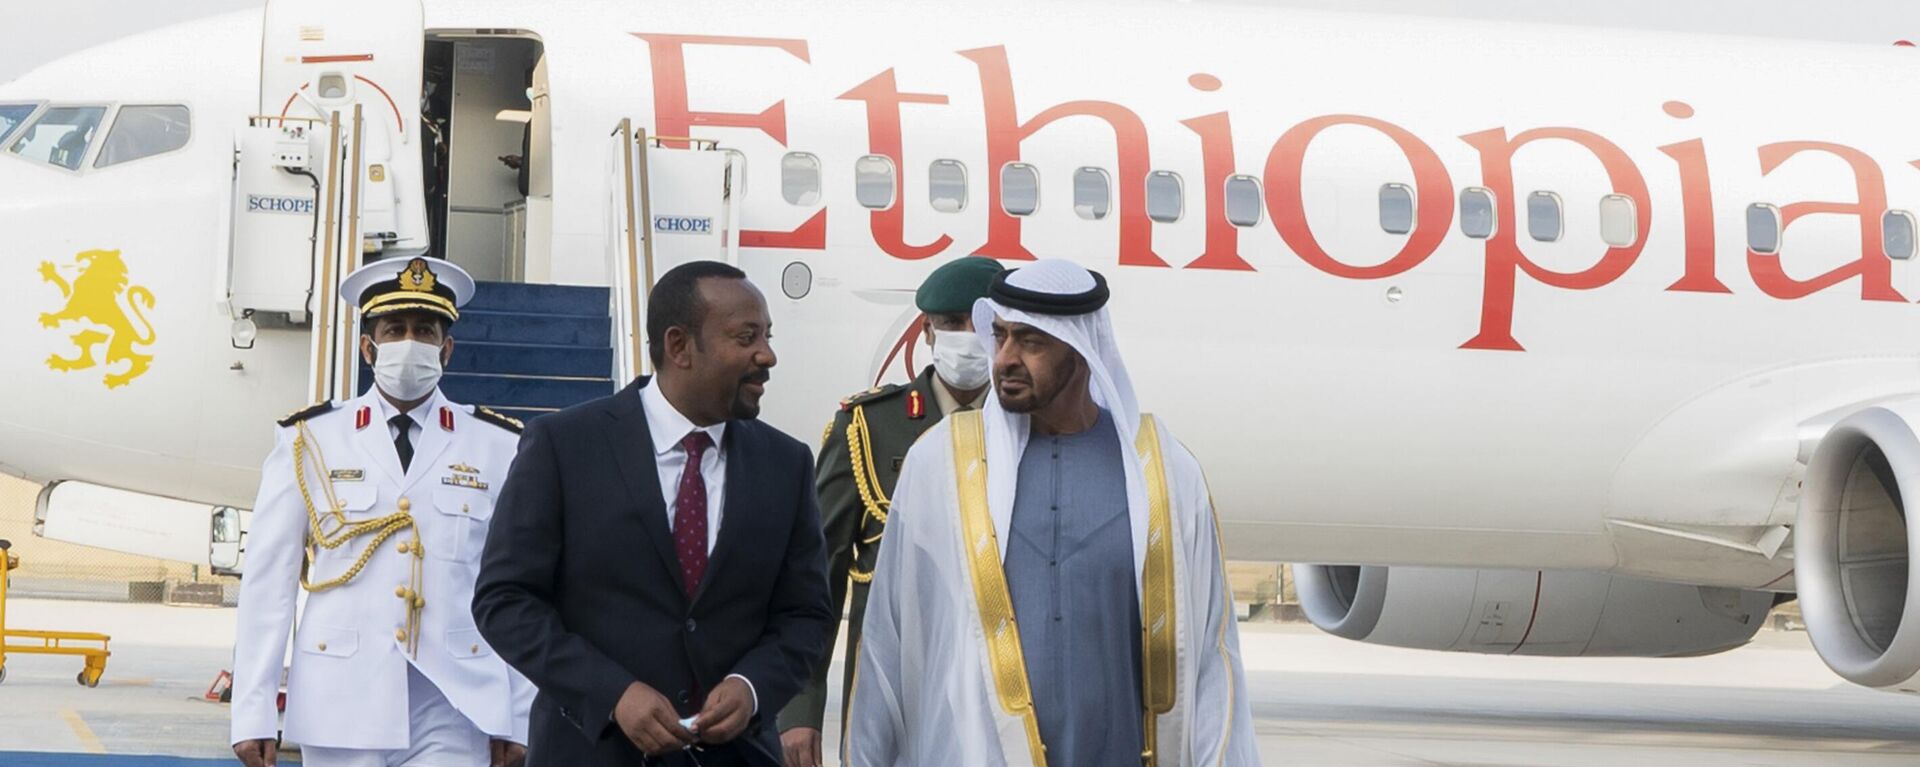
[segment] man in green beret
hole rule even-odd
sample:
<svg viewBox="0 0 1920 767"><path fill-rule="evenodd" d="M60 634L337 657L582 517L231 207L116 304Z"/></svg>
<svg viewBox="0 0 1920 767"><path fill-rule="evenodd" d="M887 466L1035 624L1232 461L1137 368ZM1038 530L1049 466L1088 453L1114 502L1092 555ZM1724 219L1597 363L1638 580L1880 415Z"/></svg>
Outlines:
<svg viewBox="0 0 1920 767"><path fill-rule="evenodd" d="M1005 268L991 258L969 256L947 263L929 275L914 295L916 306L926 317L924 342L933 352L934 362L909 383L880 386L844 399L825 435L816 470L817 491L827 545L829 581L836 615L845 608L850 584L852 599L843 691L850 687L870 581L896 480L906 453L921 434L947 414L983 405L990 379L990 356L974 332L972 314L975 301L986 296L993 278ZM816 667L809 685L781 712L778 719L786 767L817 767L822 764L822 731L830 661L834 650L831 639L826 656Z"/></svg>

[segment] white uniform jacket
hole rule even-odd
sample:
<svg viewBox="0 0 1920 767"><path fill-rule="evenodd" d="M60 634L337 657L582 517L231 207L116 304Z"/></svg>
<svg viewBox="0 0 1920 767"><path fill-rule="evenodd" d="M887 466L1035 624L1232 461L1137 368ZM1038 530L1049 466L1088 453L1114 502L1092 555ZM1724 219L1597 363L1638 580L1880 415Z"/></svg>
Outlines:
<svg viewBox="0 0 1920 767"><path fill-rule="evenodd" d="M236 638L231 735L233 742L277 736L276 698L289 632L293 632L284 736L297 743L336 748L397 749L410 745L407 664L411 662L471 722L491 737L526 744L533 686L493 652L474 625L470 607L480 559L495 500L515 454L518 436L505 420L447 400L438 390L415 414L421 425L409 471L403 471L374 389L363 397L293 415L277 431L274 449L265 462L246 547ZM332 549L321 548L309 566L304 551L311 536L307 497L322 517L322 532L408 510L413 524L373 546L375 534L362 535ZM310 594L294 631L302 568L312 584L346 574L370 547L374 549L355 577L339 586ZM416 595L422 603L414 626L408 608ZM295 443L305 434L302 461L296 468ZM342 519L330 518L328 487Z"/></svg>

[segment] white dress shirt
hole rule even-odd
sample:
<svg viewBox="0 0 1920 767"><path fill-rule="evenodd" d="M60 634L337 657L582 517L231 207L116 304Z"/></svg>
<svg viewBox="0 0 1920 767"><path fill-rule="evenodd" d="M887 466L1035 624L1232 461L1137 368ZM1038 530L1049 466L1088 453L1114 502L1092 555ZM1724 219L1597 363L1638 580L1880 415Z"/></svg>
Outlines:
<svg viewBox="0 0 1920 767"><path fill-rule="evenodd" d="M686 466L688 454L681 442L695 430L707 433L713 444L702 453L700 469L707 496L707 547L710 555L715 546L721 525L725 489L726 461L722 440L726 422L697 428L659 390L656 376L640 389L639 394L654 448L654 460L662 492L668 529L672 531L675 521L675 506L682 473ZM749 689L753 715L758 713L757 691L751 680L740 674L729 674L727 678L739 678Z"/></svg>
<svg viewBox="0 0 1920 767"><path fill-rule="evenodd" d="M674 528L677 495L688 455L681 442L693 431L707 432L713 444L702 453L700 471L707 497L707 547L710 555L715 545L721 525L725 487L726 461L722 440L726 426L725 422L698 428L670 403L652 379L640 391L643 408L655 451L654 458L664 501L669 532Z"/></svg>

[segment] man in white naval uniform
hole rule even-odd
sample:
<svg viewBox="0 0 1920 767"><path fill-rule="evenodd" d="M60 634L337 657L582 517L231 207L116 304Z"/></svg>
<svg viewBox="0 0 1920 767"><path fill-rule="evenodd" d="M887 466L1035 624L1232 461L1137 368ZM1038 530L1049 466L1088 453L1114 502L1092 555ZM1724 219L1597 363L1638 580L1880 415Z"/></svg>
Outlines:
<svg viewBox="0 0 1920 767"><path fill-rule="evenodd" d="M440 259L418 258L370 263L344 281L342 295L356 297L362 316L361 352L374 367L376 386L353 400L315 404L280 421L273 450L265 463L251 525L236 637L231 739L243 765L275 765L279 726L276 699L289 633L293 635L283 735L302 746L304 763L313 767L479 767L520 764L525 755L533 687L491 650L474 626L469 606L494 502L517 448L518 421L448 400L436 386L454 345L447 331L475 287L466 272ZM309 592L294 629L300 591Z"/></svg>

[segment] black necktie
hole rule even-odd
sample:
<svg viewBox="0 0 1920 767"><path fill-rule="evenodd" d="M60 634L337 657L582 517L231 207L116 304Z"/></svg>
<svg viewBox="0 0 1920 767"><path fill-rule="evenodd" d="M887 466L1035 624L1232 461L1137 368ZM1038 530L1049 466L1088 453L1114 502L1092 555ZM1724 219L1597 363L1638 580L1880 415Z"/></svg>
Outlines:
<svg viewBox="0 0 1920 767"><path fill-rule="evenodd" d="M410 429L413 424L411 417L406 414L400 414L390 419L388 423L397 429L397 435L394 440L395 449L403 468L403 472L408 470L414 453L414 449L410 439Z"/></svg>

